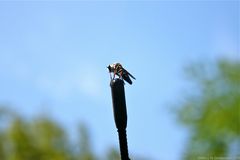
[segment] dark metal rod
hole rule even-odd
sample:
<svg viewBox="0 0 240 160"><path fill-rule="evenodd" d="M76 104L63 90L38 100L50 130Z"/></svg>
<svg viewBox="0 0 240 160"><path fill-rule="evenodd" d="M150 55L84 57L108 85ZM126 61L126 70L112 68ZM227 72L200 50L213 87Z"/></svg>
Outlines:
<svg viewBox="0 0 240 160"><path fill-rule="evenodd" d="M119 141L120 149L121 159L124 160L130 160L128 153L127 137L126 133L126 129L123 130L119 129L118 128Z"/></svg>
<svg viewBox="0 0 240 160"><path fill-rule="evenodd" d="M112 98L113 108L114 118L116 127L118 130L119 142L121 155L121 159L124 160L130 160L129 157L128 153L127 138L126 132L127 124L127 113L126 104L124 86L124 81L118 78L116 79L111 80L110 87L111 85Z"/></svg>

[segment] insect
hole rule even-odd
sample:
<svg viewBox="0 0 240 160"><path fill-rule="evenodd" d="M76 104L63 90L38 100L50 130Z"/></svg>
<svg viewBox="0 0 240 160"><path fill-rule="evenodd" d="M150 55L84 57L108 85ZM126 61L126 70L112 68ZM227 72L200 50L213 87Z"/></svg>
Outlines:
<svg viewBox="0 0 240 160"><path fill-rule="evenodd" d="M132 84L132 79L131 81L130 77L134 79L137 79L132 75L125 69L124 69L120 63L113 63L115 64L111 64L107 67L109 71L111 79L114 79L115 79L115 75L116 75L120 76L118 77L126 81L130 84ZM112 78L111 73L112 71L113 73L113 78Z"/></svg>

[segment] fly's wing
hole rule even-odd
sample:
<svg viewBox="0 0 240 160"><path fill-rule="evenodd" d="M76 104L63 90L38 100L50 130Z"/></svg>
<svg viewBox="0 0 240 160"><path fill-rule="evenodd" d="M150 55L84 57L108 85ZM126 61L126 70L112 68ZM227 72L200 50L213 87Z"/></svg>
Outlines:
<svg viewBox="0 0 240 160"><path fill-rule="evenodd" d="M130 74L127 70L123 69L123 73L122 78L130 84L132 84L132 80L130 78L131 76L134 80L136 78ZM129 78L129 76L130 76L130 77Z"/></svg>
<svg viewBox="0 0 240 160"><path fill-rule="evenodd" d="M134 79L137 79L135 77L128 72L128 75Z"/></svg>
<svg viewBox="0 0 240 160"><path fill-rule="evenodd" d="M122 77L124 80L130 84L132 84L132 82L130 78L127 74L123 74Z"/></svg>
<svg viewBox="0 0 240 160"><path fill-rule="evenodd" d="M137 79L132 75L125 69L124 68L124 72L134 79Z"/></svg>

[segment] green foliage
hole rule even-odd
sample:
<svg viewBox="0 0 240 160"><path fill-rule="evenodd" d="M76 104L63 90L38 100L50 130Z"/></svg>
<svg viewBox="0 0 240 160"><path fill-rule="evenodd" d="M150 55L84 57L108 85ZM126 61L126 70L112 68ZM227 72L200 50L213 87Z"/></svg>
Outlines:
<svg viewBox="0 0 240 160"><path fill-rule="evenodd" d="M237 142L237 148L240 149L240 77L240 63L221 60L214 66L200 65L192 66L186 70L192 81L195 82L195 87L192 88L190 96L186 97L185 102L182 104L177 113L180 120L183 124L189 127L192 135L189 141L184 159L195 159L203 157L228 157L240 155L240 151L235 149L235 153L231 153L232 144Z"/></svg>
<svg viewBox="0 0 240 160"><path fill-rule="evenodd" d="M3 160L67 160L93 160L97 159L90 150L90 147L88 136L87 128L80 124L81 131L80 132L80 143L74 144L68 139L67 134L63 128L51 119L47 117L39 117L28 121L16 114L6 107L0 107L0 159ZM80 148L89 148L88 150L81 150L74 152L73 150L76 145Z"/></svg>
<svg viewBox="0 0 240 160"><path fill-rule="evenodd" d="M79 127L79 138L80 136L79 140L80 140L79 144L81 144L80 147L80 151L79 155L80 159L89 160L95 160L96 158L94 156L93 152L91 148L90 141L90 139L87 127L83 124L82 123Z"/></svg>
<svg viewBox="0 0 240 160"><path fill-rule="evenodd" d="M72 159L74 158L70 151L69 142L63 129L54 122L48 118L44 117L39 118L34 121L29 122L18 116L13 116L11 120L8 120L8 124L3 128L1 128L0 137L0 159L3 160L51 160L49 159L60 160Z"/></svg>
<svg viewBox="0 0 240 160"><path fill-rule="evenodd" d="M120 160L120 155L118 151L114 148L110 148L102 158L98 157L94 152L91 145L90 136L87 126L83 124L79 125L78 132L79 136L75 142L70 141L67 135L66 130L57 123L48 117L42 116L32 119L27 120L17 114L6 107L0 107L0 160L99 160L103 159L112 160Z"/></svg>
<svg viewBox="0 0 240 160"><path fill-rule="evenodd" d="M121 158L118 151L114 148L110 148L108 152L107 153L107 158L105 159L110 160L121 160Z"/></svg>

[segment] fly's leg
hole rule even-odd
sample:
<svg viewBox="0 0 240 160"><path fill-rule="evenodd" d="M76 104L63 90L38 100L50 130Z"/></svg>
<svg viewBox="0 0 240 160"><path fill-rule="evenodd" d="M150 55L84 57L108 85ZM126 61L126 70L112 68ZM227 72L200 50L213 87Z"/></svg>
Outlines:
<svg viewBox="0 0 240 160"><path fill-rule="evenodd" d="M113 80L111 73L109 72L110 75L110 79Z"/></svg>
<svg viewBox="0 0 240 160"><path fill-rule="evenodd" d="M120 77L123 81L123 71L121 71L120 73Z"/></svg>
<svg viewBox="0 0 240 160"><path fill-rule="evenodd" d="M113 79L115 79L116 71L117 70L114 70Z"/></svg>

